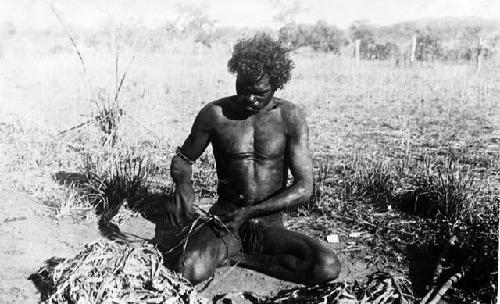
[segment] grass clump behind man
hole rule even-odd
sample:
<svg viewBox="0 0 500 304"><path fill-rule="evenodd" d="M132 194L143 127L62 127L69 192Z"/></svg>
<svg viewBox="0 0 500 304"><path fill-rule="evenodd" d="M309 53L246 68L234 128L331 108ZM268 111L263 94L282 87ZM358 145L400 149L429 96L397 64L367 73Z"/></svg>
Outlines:
<svg viewBox="0 0 500 304"><path fill-rule="evenodd" d="M277 278L298 283L313 284L338 278L340 264L337 256L318 241L299 233L283 228L283 211L305 202L311 197L313 185L312 161L308 145L308 128L302 110L291 102L274 97L274 93L288 81L293 64L286 49L267 35L259 34L252 38L239 41L228 64L229 71L237 74L235 95L219 99L208 104L197 115L189 135L173 159L171 165L171 174L175 184L174 202L169 203L175 208L175 221L185 224L192 221L193 213L194 192L191 180L192 165L202 154L208 145L212 143L218 179L218 199L210 209L210 213L218 216L225 224L229 231L221 233L209 225L203 226L190 235L187 243L174 251L172 267L195 284L210 277L217 267L232 260ZM288 170L293 175L293 183L287 187Z"/></svg>

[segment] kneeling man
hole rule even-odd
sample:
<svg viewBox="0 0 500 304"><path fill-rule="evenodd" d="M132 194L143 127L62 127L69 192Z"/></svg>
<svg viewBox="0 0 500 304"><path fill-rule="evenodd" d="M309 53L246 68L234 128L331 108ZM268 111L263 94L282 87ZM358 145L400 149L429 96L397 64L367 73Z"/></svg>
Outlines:
<svg viewBox="0 0 500 304"><path fill-rule="evenodd" d="M191 178L192 165L202 154L208 145L212 144L218 179L218 199L209 212L219 217L228 229L227 233L205 226L190 235L187 243L179 248L172 267L194 283L207 279L214 273L215 269L231 260L280 279L303 284L316 284L337 278L340 270L340 264L337 256L318 241L307 236L284 228L282 216L284 211L309 200L313 187L312 161L308 145L308 128L301 108L288 101L273 97L276 90L281 89L289 79L293 63L286 49L266 34L258 34L254 38L238 41L228 65L229 71L237 74L236 95L223 98L208 104L197 115L189 135L173 159L171 165L171 175L175 184L175 198L170 204L175 210L175 219L179 224L192 222L194 194ZM289 169L294 181L287 185Z"/></svg>

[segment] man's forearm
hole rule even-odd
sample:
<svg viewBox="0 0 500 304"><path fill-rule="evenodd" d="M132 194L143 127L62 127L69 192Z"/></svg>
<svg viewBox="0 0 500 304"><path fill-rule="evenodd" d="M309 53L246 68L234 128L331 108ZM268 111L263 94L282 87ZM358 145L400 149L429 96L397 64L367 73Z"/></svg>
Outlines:
<svg viewBox="0 0 500 304"><path fill-rule="evenodd" d="M258 204L247 207L248 215L250 218L268 215L287 209L292 208L298 205L307 201L311 197L312 193L312 186L307 184L304 182L297 182L287 187L282 191L266 199Z"/></svg>
<svg viewBox="0 0 500 304"><path fill-rule="evenodd" d="M176 215L183 220L188 220L191 218L192 208L195 198L195 194L191 179L192 169L191 164L190 164L178 156L174 156L171 164L170 173L175 185L174 198Z"/></svg>

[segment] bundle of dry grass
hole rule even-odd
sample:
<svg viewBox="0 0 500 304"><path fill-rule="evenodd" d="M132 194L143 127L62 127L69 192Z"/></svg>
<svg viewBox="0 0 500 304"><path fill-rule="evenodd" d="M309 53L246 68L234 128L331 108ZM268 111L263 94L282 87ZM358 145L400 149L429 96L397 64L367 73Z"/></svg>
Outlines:
<svg viewBox="0 0 500 304"><path fill-rule="evenodd" d="M85 246L84 250L79 253L74 257L58 261L42 268L37 272L47 286L48 293L45 303L51 304L72 303L86 304L97 303L168 303L172 304L199 303L207 303L206 299L197 296L196 292L187 280L163 266L163 258L161 254L153 245L146 243L134 246L124 243L105 240L100 240Z"/></svg>
<svg viewBox="0 0 500 304"><path fill-rule="evenodd" d="M362 304L407 304L414 303L415 299L412 294L410 283L405 279L401 277L397 277L385 272L375 272L369 276L366 284L361 284L356 281L354 283L346 282L336 282L317 285L311 287L299 288L280 292L277 296L261 302L268 303L285 303L289 304L296 303L319 303Z"/></svg>

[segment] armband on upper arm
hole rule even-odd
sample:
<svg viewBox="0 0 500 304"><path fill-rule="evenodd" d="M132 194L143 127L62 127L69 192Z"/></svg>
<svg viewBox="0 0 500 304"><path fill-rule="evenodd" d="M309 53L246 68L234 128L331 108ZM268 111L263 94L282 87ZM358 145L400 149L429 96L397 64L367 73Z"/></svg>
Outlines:
<svg viewBox="0 0 500 304"><path fill-rule="evenodd" d="M192 165L196 162L190 159L186 156L180 151L180 147L177 147L176 152L176 156L177 156L191 165Z"/></svg>

